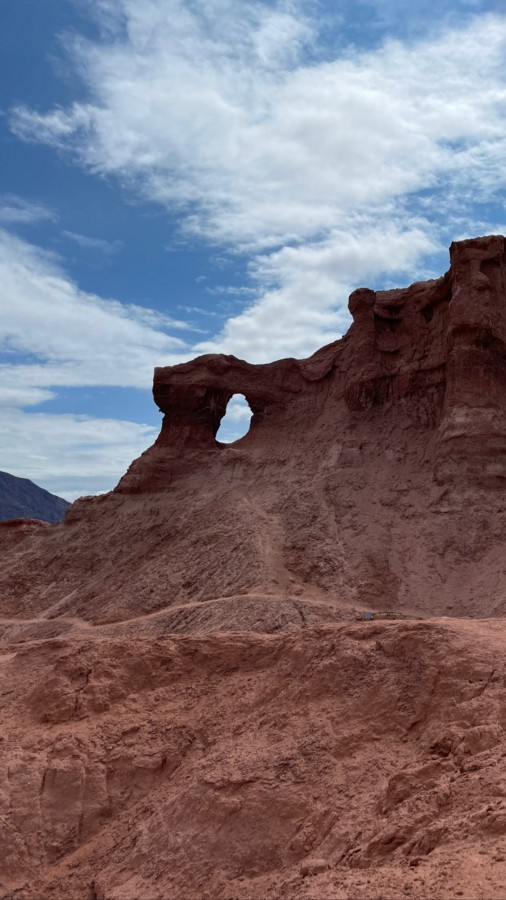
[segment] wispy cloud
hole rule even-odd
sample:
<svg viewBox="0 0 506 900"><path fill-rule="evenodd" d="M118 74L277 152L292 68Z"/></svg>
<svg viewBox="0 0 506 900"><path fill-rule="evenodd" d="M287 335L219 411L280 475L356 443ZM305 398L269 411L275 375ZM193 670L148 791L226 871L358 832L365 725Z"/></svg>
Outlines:
<svg viewBox="0 0 506 900"><path fill-rule="evenodd" d="M207 293L213 296L217 295L224 296L245 296L245 297L258 294L258 287L247 286L245 285L215 285L215 286L205 288Z"/></svg>
<svg viewBox="0 0 506 900"><path fill-rule="evenodd" d="M125 471L132 459L138 456L156 437L158 430L151 426L115 419L37 412L27 413L18 409L3 410L0 423L1 468L23 477L29 478L52 492L72 500L83 494L92 494L110 489Z"/></svg>
<svg viewBox="0 0 506 900"><path fill-rule="evenodd" d="M405 37L412 37L420 34L420 28L434 32L442 27L460 27L478 13L499 12L503 11L502 0L438 0L436 17L434 13L434 3L430 0L418 0L408 6L404 0L343 0L339 8L354 8L355 15L363 16L368 15L371 28L381 32L394 30Z"/></svg>
<svg viewBox="0 0 506 900"><path fill-rule="evenodd" d="M185 322L172 319L157 311L100 297L80 290L67 275L56 257L0 228L0 348L4 361L0 366L0 468L34 480L46 488L71 500L82 494L99 492L111 488L132 460L151 444L159 429L124 420L24 410L55 398L62 388L90 386L150 387L154 365L180 361L191 355L190 344L170 332L188 327Z"/></svg>
<svg viewBox="0 0 506 900"><path fill-rule="evenodd" d="M44 205L28 201L16 195L8 194L0 195L0 225L25 225L35 224L45 221L57 221L57 215L53 210Z"/></svg>
<svg viewBox="0 0 506 900"><path fill-rule="evenodd" d="M96 237L92 237L68 230L64 230L62 233L65 237L74 242L83 249L101 252L106 255L112 255L117 253L122 249L123 245L120 240L109 241Z"/></svg>
<svg viewBox="0 0 506 900"><path fill-rule="evenodd" d="M0 365L0 403L37 403L49 398L51 391L63 386L107 385L111 386L150 387L154 365L177 361L188 354L190 345L181 337L176 337L171 331L192 327L182 321L174 320L155 310L100 297L80 290L59 265L55 257L5 231L0 230L0 303L2 310L0 321L0 349L14 352L28 359L23 363L10 362Z"/></svg>
<svg viewBox="0 0 506 900"><path fill-rule="evenodd" d="M0 381L0 400L11 409L3 423L13 422L9 461L25 440L30 445L23 463L30 477L46 474L46 486L64 490L51 460L51 428L65 455L64 472L76 474L81 463L92 473L85 489L104 490L152 436L151 429L130 423L34 414L12 409L49 399L61 386L105 385L150 386L153 366L177 362L202 352L225 351L256 361L309 353L347 328L347 293L360 284L380 285L432 276L434 258L451 239L501 229L501 205L506 179L506 16L491 2L443 1L435 18L427 0L413 5L400 40L387 35L406 5L400 0L356 0L372 12L376 33L367 50L344 45L344 29L333 47L320 31L319 5L311 0L212 0L148 0L87 0L91 12L99 17L100 37L93 41L74 35L67 38L67 49L83 82L87 99L43 113L22 105L10 111L10 128L22 140L46 143L94 176L116 178L123 188L180 216L182 240L204 239L215 246L214 267L227 270L241 253L248 260L246 284L219 288L229 313L220 334L196 342L190 323L79 290L55 258L0 230L0 284L6 310L0 321L2 346L30 357L21 365L3 363ZM45 208L4 197L0 221L11 226L54 218ZM85 249L114 254L114 244L68 230L65 236ZM229 435L248 411L234 399ZM40 469L37 464L33 429L40 428ZM225 318L216 312L188 306L181 310ZM104 437L98 449L91 439L98 429ZM354 3L347 0L338 6L342 16ZM107 467L111 458L118 461L114 472Z"/></svg>
<svg viewBox="0 0 506 900"><path fill-rule="evenodd" d="M339 49L318 58L318 17L313 3L284 0L274 3L195 0L191 5L178 0L98 0L97 9L107 13L109 25L99 42L72 37L68 45L88 92L88 101L42 113L21 106L11 112L11 127L19 137L57 147L92 173L115 177L145 198L180 212L183 232L249 255L254 290L244 311L230 319L221 335L197 349L223 349L258 360L309 352L347 326L346 295L358 281L422 272L423 258L446 244L451 235L441 211L451 196L454 215L465 216L472 234L477 198L495 199L506 184L506 16L498 15L466 16L462 27L431 28L430 38L404 41L390 39L371 50Z"/></svg>
<svg viewBox="0 0 506 900"><path fill-rule="evenodd" d="M13 112L12 127L23 138L44 141L71 151L80 163L97 172L125 177L147 196L167 205L177 202L187 209L186 228L238 247L267 247L314 236L339 224L339 217L362 210L377 211L388 201L454 176L481 185L506 178L502 168L504 131L506 18L495 16L477 18L465 29L446 31L435 40L406 45L392 40L374 52L349 52L333 61L309 66L303 60L304 39L313 34L303 18L260 3L237 6L223 0L220 11L227 14L228 34L225 38L216 8L209 17L206 4L197 1L191 8L174 0L155 0L145 5L128 0L115 0L129 23L128 37L106 45L79 41L72 48L90 92L91 102L43 114L21 107ZM173 90L184 83L185 91Z"/></svg>
<svg viewBox="0 0 506 900"><path fill-rule="evenodd" d="M188 313L196 313L200 315L214 318L217 317L223 318L223 316L215 310L206 309L201 307L195 306L179 305L178 308L182 311Z"/></svg>

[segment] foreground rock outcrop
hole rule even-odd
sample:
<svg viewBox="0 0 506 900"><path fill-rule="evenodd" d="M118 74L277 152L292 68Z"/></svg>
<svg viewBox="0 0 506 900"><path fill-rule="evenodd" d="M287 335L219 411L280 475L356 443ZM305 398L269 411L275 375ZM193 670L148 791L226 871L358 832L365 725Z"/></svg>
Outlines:
<svg viewBox="0 0 506 900"><path fill-rule="evenodd" d="M287 635L229 634L104 641L88 631L78 640L46 640L9 648L0 659L2 741L0 745L0 886L1 895L16 900L141 900L245 898L340 898L503 898L506 875L506 652L506 634L495 623L439 620L428 622L355 624L313 627Z"/></svg>
<svg viewBox="0 0 506 900"><path fill-rule="evenodd" d="M8 523L0 531L0 896L15 900L120 900L300 898L503 898L506 876L506 590L506 392L506 239L495 236L452 244L450 271L440 279L386 292L356 290L349 299L353 322L347 336L301 361L289 359L258 367L227 356L209 356L155 372L154 397L165 417L157 443L133 463L113 493L75 502L61 524L49 527L35 521ZM253 413L249 434L230 446L215 441L218 427L232 395L245 394ZM368 621L363 613L387 610L393 619Z"/></svg>

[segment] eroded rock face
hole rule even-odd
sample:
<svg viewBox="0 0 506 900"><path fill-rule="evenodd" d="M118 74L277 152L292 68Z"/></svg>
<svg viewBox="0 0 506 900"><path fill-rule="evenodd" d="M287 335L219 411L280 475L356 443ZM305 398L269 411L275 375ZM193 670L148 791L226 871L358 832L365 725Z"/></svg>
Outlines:
<svg viewBox="0 0 506 900"><path fill-rule="evenodd" d="M0 896L15 900L108 900L283 897L287 900L360 897L503 897L506 874L506 658L504 569L506 524L504 358L506 298L503 237L490 237L452 245L450 271L440 279L389 292L355 291L349 300L354 322L347 336L306 359L254 366L232 357L209 356L155 373L155 399L165 415L161 435L110 494L75 502L62 524L6 523L0 529ZM231 446L215 442L218 424L233 393L244 393L254 413L249 434ZM382 622L369 612L393 610Z"/></svg>
<svg viewBox="0 0 506 900"><path fill-rule="evenodd" d="M478 897L503 898L506 873L505 636L492 623L436 621L322 626L293 634L174 636L151 640L104 640L89 631L71 639L10 646L7 654L0 653L0 693L3 739L0 743L0 896L14 900L117 900L219 898L387 898Z"/></svg>
<svg viewBox="0 0 506 900"><path fill-rule="evenodd" d="M41 528L45 528L49 527L49 523L45 521L31 518L17 518L4 521L0 521L0 550L4 552L8 549L14 546L23 540L25 536L34 532Z"/></svg>
<svg viewBox="0 0 506 900"><path fill-rule="evenodd" d="M320 423L323 403L331 392L334 400L344 400L338 419L322 423L332 435L352 430L358 419L381 407L388 416L409 414L413 426L434 429L433 456L437 480L442 483L465 474L496 485L506 474L506 322L505 239L500 235L455 243L450 247L451 269L443 278L397 290L375 292L361 287L350 296L349 306L354 322L345 338L318 351L308 360L287 359L264 365L253 365L232 356L206 355L182 365L155 369L154 399L164 416L162 431L153 453L144 455L120 483L119 491L164 489L167 472L159 453L177 456L176 472L184 454L196 450L214 452L220 448L214 440L229 400L236 393L244 394L253 412L247 449L271 443L274 434L281 441L287 429L297 433L303 443Z"/></svg>
<svg viewBox="0 0 506 900"><path fill-rule="evenodd" d="M256 366L230 356L207 355L179 366L155 369L154 398L165 417L159 439L132 465L112 494L75 502L62 525L26 536L21 547L4 554L0 583L3 615L29 618L42 609L49 618L80 616L109 629L133 619L148 632L248 629L263 631L295 629L308 622L349 618L358 609L393 609L415 614L437 613L485 615L506 613L503 577L506 465L506 327L505 238L492 236L452 244L450 270L441 278L402 289L376 292L361 287L349 297L353 323L346 336L303 360L288 359ZM230 397L244 393L253 413L249 434L232 445L219 444L215 436ZM138 616L152 617L141 625Z"/></svg>

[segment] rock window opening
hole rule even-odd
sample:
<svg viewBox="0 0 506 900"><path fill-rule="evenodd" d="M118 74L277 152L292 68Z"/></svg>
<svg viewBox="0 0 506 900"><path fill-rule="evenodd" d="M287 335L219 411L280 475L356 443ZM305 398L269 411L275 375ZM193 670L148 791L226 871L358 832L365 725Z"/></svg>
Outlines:
<svg viewBox="0 0 506 900"><path fill-rule="evenodd" d="M233 443L246 435L249 431L252 412L244 395L240 394L236 394L232 396L227 405L226 411L221 421L219 429L216 435L216 441L227 444Z"/></svg>

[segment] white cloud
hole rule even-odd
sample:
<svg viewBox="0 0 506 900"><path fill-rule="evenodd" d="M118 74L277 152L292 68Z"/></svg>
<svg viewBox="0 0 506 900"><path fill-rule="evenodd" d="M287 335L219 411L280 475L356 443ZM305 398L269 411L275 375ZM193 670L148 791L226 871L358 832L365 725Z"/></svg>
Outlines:
<svg viewBox="0 0 506 900"><path fill-rule="evenodd" d="M365 283L385 269L385 257L391 273L415 273L419 257L438 249L426 232L415 224L399 228L382 223L375 229L331 232L325 240L293 247L286 247L257 259L253 272L263 289L260 299L238 315L228 319L222 332L210 340L200 342L193 348L200 353L219 352L232 353L256 362L264 362L276 357L309 355L323 343L333 341L346 331L351 321L347 312L347 298L358 283Z"/></svg>
<svg viewBox="0 0 506 900"><path fill-rule="evenodd" d="M123 246L121 241L108 241L100 238L92 237L68 230L63 230L63 235L72 241L78 244L83 249L95 250L103 253L109 255L119 252Z"/></svg>
<svg viewBox="0 0 506 900"><path fill-rule="evenodd" d="M506 184L506 77L506 16L484 15L465 20L465 28L447 28L429 39L406 43L390 39L379 49L335 51L334 58L317 59L318 25L313 3L282 0L276 3L193 0L191 4L176 0L98 0L93 7L102 14L103 39L68 38L68 49L88 90L88 101L42 113L21 106L12 112L11 127L22 139L47 142L69 154L90 172L116 177L144 197L180 211L185 233L201 235L231 251L249 252L258 289L243 313L230 319L221 335L196 349L222 349L257 360L309 352L347 325L345 306L349 289L368 278L404 271L408 279L418 272L424 255L445 245L450 234L437 225L440 207L450 195L462 217L477 199L494 197ZM424 218L417 219L409 202L410 195L426 190Z"/></svg>
<svg viewBox="0 0 506 900"><path fill-rule="evenodd" d="M216 286L206 288L206 292L211 295L232 296L247 296L258 293L256 289L250 286L242 285L214 285Z"/></svg>
<svg viewBox="0 0 506 900"><path fill-rule="evenodd" d="M90 92L90 102L43 114L21 107L15 111L11 125L20 136L71 149L90 170L129 179L147 196L167 204L182 203L191 208L186 227L234 244L265 246L317 235L357 209L377 210L384 201L433 184L459 168L475 180L491 176L490 165L504 185L503 155L500 140L504 133L506 18L489 16L477 19L463 31L447 31L436 40L407 46L392 40L375 52L348 54L330 62L307 66L300 58L304 43L313 33L292 3L273 9L262 4L195 3L190 6L173 0L155 0L141 5L134 0L116 0L128 23L127 36L100 45L76 40L71 47ZM466 142L462 149L449 142ZM226 31L220 13L227 16Z"/></svg>
<svg viewBox="0 0 506 900"><path fill-rule="evenodd" d="M22 383L19 376L21 373L15 365L8 366L0 367L0 373L2 377L2 382L0 385L0 408L4 413L4 408L17 407L23 408L37 405L52 399L56 396L54 392L49 390L39 388L34 385L26 384Z"/></svg>
<svg viewBox="0 0 506 900"><path fill-rule="evenodd" d="M104 385L130 387L147 387L151 386L153 367L158 364L169 364L188 356L188 346L182 339L166 332L169 327L181 328L185 323L171 320L156 311L103 298L80 290L61 269L55 257L0 229L0 348L28 359L24 362L4 362L0 367L1 378L0 399L10 403L18 392L18 401L35 403L47 398L47 390L63 386Z"/></svg>
<svg viewBox="0 0 506 900"><path fill-rule="evenodd" d="M157 311L124 304L81 291L67 276L54 256L0 229L0 347L4 360L0 367L0 468L22 477L28 477L51 491L72 499L84 493L94 493L110 489L129 465L156 437L158 429L128 421L41 412L24 413L23 407L34 406L55 397L60 388L91 386L151 387L154 365L174 363L191 355L185 342L166 332L167 327L184 327L184 322L171 320ZM146 392L146 402L150 407L152 400Z"/></svg>
<svg viewBox="0 0 506 900"><path fill-rule="evenodd" d="M318 57L318 16L312 1L282 0L270 3L227 0L89 0L90 9L100 17L101 37L96 42L69 36L66 46L88 92L85 101L44 113L21 106L11 112L11 128L21 139L47 143L96 176L116 177L121 185L180 214L183 235L204 237L217 245L216 266L229 266L235 252L249 253L249 303L211 341L186 342L170 333L188 326L150 311L85 293L69 280L55 259L0 231L0 288L4 293L0 335L7 349L32 357L21 366L4 363L0 396L7 403L36 403L61 385L150 385L153 365L176 362L200 352L226 351L258 362L286 355L306 355L347 328L346 302L349 291L360 284L393 279L410 280L430 274L424 261L447 244L452 228L469 237L474 226L488 231L486 213L475 210L476 199L494 201L506 183L506 16L488 14L465 19L462 28L431 26L431 36L417 41L388 40L382 47L364 51L325 48L325 59ZM86 445L85 427L102 427L79 417L58 418L62 432ZM144 438L133 423L120 423L130 457ZM114 425L108 425L108 447L115 448ZM69 459L79 459L79 452L70 442ZM234 400L231 416L245 414ZM101 466L110 452L96 451Z"/></svg>
<svg viewBox="0 0 506 900"><path fill-rule="evenodd" d="M33 406L56 397L57 388L91 386L151 387L154 365L175 362L188 356L187 344L165 331L173 323L159 312L106 299L79 290L60 267L56 257L0 229L0 347L6 360L0 366L0 468L22 477L28 477L49 490L73 500L80 495L110 489L129 465L156 437L158 429L134 422L41 412L26 413L20 407ZM146 404L153 402L147 394Z"/></svg>
<svg viewBox="0 0 506 900"><path fill-rule="evenodd" d="M1 468L19 477L29 478L49 491L72 501L79 496L108 490L117 482L132 460L152 443L158 432L156 428L127 421L61 414L27 413L15 408L3 411L0 421Z"/></svg>
<svg viewBox="0 0 506 900"><path fill-rule="evenodd" d="M42 221L56 221L57 217L54 211L43 205L27 201L18 196L10 194L0 195L0 225L36 224Z"/></svg>
<svg viewBox="0 0 506 900"><path fill-rule="evenodd" d="M224 443L231 443L243 437L249 430L252 413L251 409L244 395L240 394L234 394L227 405L226 413L221 422L219 430L216 436L217 440Z"/></svg>

